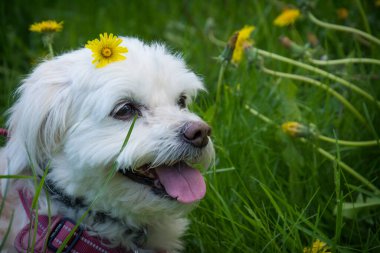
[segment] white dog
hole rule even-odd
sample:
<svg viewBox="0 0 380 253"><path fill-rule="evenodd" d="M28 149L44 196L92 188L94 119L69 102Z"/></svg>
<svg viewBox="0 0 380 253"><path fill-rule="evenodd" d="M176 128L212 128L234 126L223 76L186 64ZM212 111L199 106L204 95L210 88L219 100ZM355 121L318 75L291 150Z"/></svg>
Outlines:
<svg viewBox="0 0 380 253"><path fill-rule="evenodd" d="M41 240L49 240L49 252L54 252L51 247L59 247L54 240L64 228L71 227L88 210L88 215L80 225L87 237L80 238L79 229L70 240L66 247L74 247L71 252L77 252L75 244L86 243L94 248L86 252L177 252L184 248L181 238L188 224L186 215L205 194L205 183L200 171L190 166L199 165L207 168L213 159L214 151L210 138L210 127L196 115L188 110L187 106L198 91L205 88L199 78L186 67L179 55L172 55L160 44L147 45L134 38L123 38L122 46L129 48L125 60L114 62L102 68L96 68L92 63L91 50L80 49L41 63L23 83L18 91L18 100L10 110L9 128L10 136L5 147L1 150L1 174L18 175L33 175L32 168L40 179L48 169L44 189L40 194L38 215L48 217L48 197L51 201L52 232ZM38 183L29 178L9 181L1 180L3 195L7 195L7 207L3 211L0 226L0 239L4 236L11 210L15 208L12 229L4 252L15 252L15 243L19 252L25 248L25 237L20 231L25 230L35 214L28 218L30 203ZM121 149L134 119L135 123L125 148ZM114 177L109 176L113 168L118 169Z"/></svg>

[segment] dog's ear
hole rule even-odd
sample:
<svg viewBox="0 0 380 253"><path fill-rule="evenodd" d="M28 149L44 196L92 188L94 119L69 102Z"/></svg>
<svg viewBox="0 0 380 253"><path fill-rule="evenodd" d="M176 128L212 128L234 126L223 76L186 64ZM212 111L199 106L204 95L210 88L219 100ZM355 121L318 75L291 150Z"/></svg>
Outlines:
<svg viewBox="0 0 380 253"><path fill-rule="evenodd" d="M68 93L69 92L70 80L68 73L68 66L62 63L58 58L41 63L22 83L16 94L18 98L16 102L9 111L9 116L8 127L10 131L10 138L6 146L2 155L8 164L8 174L19 174L26 168L32 166L36 169L37 173L41 173L54 151L58 149L66 128L66 117L68 113L70 103Z"/></svg>

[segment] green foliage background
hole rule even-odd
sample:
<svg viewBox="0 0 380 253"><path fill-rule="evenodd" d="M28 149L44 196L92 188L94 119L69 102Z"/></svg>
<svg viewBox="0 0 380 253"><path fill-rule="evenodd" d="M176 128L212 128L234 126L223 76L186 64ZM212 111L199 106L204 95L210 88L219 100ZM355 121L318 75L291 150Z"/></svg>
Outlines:
<svg viewBox="0 0 380 253"><path fill-rule="evenodd" d="M249 105L280 124L286 121L296 121L315 124L324 135L350 140L363 140L378 139L380 115L378 107L337 83L290 65L273 60L266 60L266 65L272 69L311 77L324 82L348 99L367 119L367 126L362 125L338 102L324 91L303 83L270 76L244 61L238 67L228 66L222 85L222 98L214 118L211 122L210 110L214 109L215 97L220 63L214 59L224 50L210 41L206 32L212 18L214 35L225 42L231 34L245 25L254 25L256 29L253 35L256 47L292 58L292 54L278 42L279 35L285 35L302 45L307 43L307 32L315 33L325 53L331 59L354 57L380 58L380 46L369 43L351 34L324 29L313 24L305 15L292 26L282 28L273 26L272 22L286 4L297 6L298 1L173 1L126 1L118 0L100 1L36 1L15 0L0 2L0 83L0 112L5 113L15 99L12 95L20 82L47 53L42 46L40 36L29 32L28 28L31 23L49 19L64 21L64 30L57 35L54 46L57 54L83 47L87 41L97 37L99 33L107 32L119 35L135 36L147 41L161 41L174 51L181 53L191 68L203 78L209 92L200 95L193 109L212 124L217 157L215 166L207 175L208 193L205 199L191 215L192 224L186 236L186 252L301 252L316 239L324 240L335 252L380 252L380 203L370 208L354 209L353 220L334 214L334 208L341 202L355 202L362 197L366 199L379 197L370 192L357 180L321 155L310 145L288 137L277 128L265 123L245 109L245 105ZM380 7L375 6L375 1L348 0L344 1L317 1L313 13L322 20L358 28L380 38ZM356 170L375 185L380 188L379 147L361 148L346 147L312 141L316 145L326 149ZM380 98L380 65L350 64L323 68L356 84L376 98ZM342 7L349 9L349 17L345 20L338 20L336 10ZM0 124L5 125L6 117L4 113L0 118Z"/></svg>

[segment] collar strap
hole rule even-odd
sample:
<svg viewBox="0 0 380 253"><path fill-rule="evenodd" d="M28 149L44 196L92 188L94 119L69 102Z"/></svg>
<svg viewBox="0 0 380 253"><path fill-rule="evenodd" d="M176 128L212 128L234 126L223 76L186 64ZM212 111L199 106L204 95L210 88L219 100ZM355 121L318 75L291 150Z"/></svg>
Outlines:
<svg viewBox="0 0 380 253"><path fill-rule="evenodd" d="M59 216L60 215L51 217L49 227L49 217L46 215L37 215L38 222L35 223L36 216L31 208L33 197L30 192L23 190L19 190L19 196L30 221L17 235L15 241L14 245L19 253L27 252L30 247L31 243L29 242L29 238L33 238L33 232L35 229L34 225L37 224L37 231L34 252L39 253L44 252L46 246L46 253L55 253L73 229L75 225L75 221L65 217ZM99 253L133 253L139 251L126 250L120 247L116 248L110 248L104 245L106 242L97 237L89 235L89 233L81 226L79 226L70 239L62 252L65 253L84 253L88 252Z"/></svg>
<svg viewBox="0 0 380 253"><path fill-rule="evenodd" d="M0 136L7 137L9 137L9 133L7 129L3 128L0 128Z"/></svg>

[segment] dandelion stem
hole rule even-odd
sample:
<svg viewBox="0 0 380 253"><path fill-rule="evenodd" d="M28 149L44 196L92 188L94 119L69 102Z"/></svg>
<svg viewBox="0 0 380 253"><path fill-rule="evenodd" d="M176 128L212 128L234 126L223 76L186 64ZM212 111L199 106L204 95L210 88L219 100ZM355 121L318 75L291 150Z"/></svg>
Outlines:
<svg viewBox="0 0 380 253"><path fill-rule="evenodd" d="M321 148L316 146L315 144L311 143L312 147L317 150L320 154L324 156L328 159L339 164L339 166L358 180L360 181L370 189L374 191L376 195L377 194L380 194L380 189L379 189L369 181L361 175L348 165L341 161L336 159L334 156L325 150ZM254 115L258 117L264 121L271 124L274 124L273 120L272 120L246 105L245 107ZM304 143L308 143L307 139L301 138L300 137L300 141Z"/></svg>
<svg viewBox="0 0 380 253"><path fill-rule="evenodd" d="M253 52L258 54L262 56L270 58L291 64L299 67L313 72L337 82L349 88L355 92L361 95L367 99L376 103L379 108L380 108L380 102L376 100L373 96L368 93L354 84L347 81L341 78L323 70L313 66L308 65L304 63L285 57L260 49L256 48L252 48Z"/></svg>
<svg viewBox="0 0 380 253"><path fill-rule="evenodd" d="M263 66L261 66L261 70L265 73L269 74L274 76L287 78L295 80L297 80L309 83L315 86L325 90L332 95L337 99L353 113L362 123L366 123L365 119L360 113L350 102L337 92L330 87L316 80L310 78L295 74L292 74L281 72L276 71L268 69Z"/></svg>
<svg viewBox="0 0 380 253"><path fill-rule="evenodd" d="M308 16L311 21L316 24L325 28L335 30L347 32L351 33L356 34L363 37L364 38L377 44L380 45L380 39L377 38L367 33L355 28L339 25L329 23L318 20L311 12L308 12Z"/></svg>
<svg viewBox="0 0 380 253"><path fill-rule="evenodd" d="M342 227L343 218L342 213L343 199L343 195L341 187L341 175L342 173L341 168L337 163L333 165L334 169L334 179L335 183L336 205L336 218L335 231L335 235L333 239L335 243L333 246L335 250L335 245L340 243L339 242L341 237ZM340 147L337 141L335 144L336 150L336 161L341 161L341 158ZM336 137L335 133L334 131L334 136Z"/></svg>
<svg viewBox="0 0 380 253"><path fill-rule="evenodd" d="M320 65L335 65L344 64L363 63L376 64L380 65L380 60L368 58L351 58L332 60L320 60L309 58L306 59L313 64Z"/></svg>
<svg viewBox="0 0 380 253"><path fill-rule="evenodd" d="M221 98L221 89L223 78L225 72L226 66L227 68L228 63L227 61L223 61L220 68L218 78L217 87L216 98L215 102L216 108L218 108ZM215 110L213 117L216 113L216 111Z"/></svg>
<svg viewBox="0 0 380 253"><path fill-rule="evenodd" d="M52 58L54 57L54 53L53 48L51 43L49 43L47 44L49 52L49 57Z"/></svg>
<svg viewBox="0 0 380 253"><path fill-rule="evenodd" d="M322 135L317 135L317 138L323 141L331 143L336 143L340 145L358 147L362 147L375 146L380 144L379 140L361 141L353 141L341 140L332 138Z"/></svg>
<svg viewBox="0 0 380 253"><path fill-rule="evenodd" d="M216 100L216 104L218 104L220 100L221 92L221 88L224 74L227 64L227 62L223 62L220 68L219 74L218 76L217 89Z"/></svg>
<svg viewBox="0 0 380 253"><path fill-rule="evenodd" d="M254 109L250 107L247 105L245 105L245 108L251 112L251 113L259 118L265 122L271 124L271 125L275 125L277 126L272 120L260 113Z"/></svg>
<svg viewBox="0 0 380 253"><path fill-rule="evenodd" d="M208 32L208 37L211 42L217 46L221 47L225 47L227 43L215 37L214 33L211 31Z"/></svg>
<svg viewBox="0 0 380 253"><path fill-rule="evenodd" d="M321 148L316 146L316 145L311 143L311 144L313 147L315 149L322 155L328 159L339 164L340 167L360 181L370 189L374 191L376 195L377 194L380 194L380 189L379 189L369 181L361 175L348 165L345 163L339 160L338 160L331 154L325 150ZM307 143L307 140L305 139L300 139L302 142Z"/></svg>
<svg viewBox="0 0 380 253"><path fill-rule="evenodd" d="M49 54L48 52L48 57L51 58L55 57L54 56L54 52L53 47L54 36L55 34L51 32L47 33L46 33L42 36L42 40L45 47L47 47Z"/></svg>
<svg viewBox="0 0 380 253"><path fill-rule="evenodd" d="M363 6L361 2L361 0L355 0L357 7L359 10L362 20L363 23L366 31L367 33L371 34L370 25L369 27L368 17L363 8Z"/></svg>

